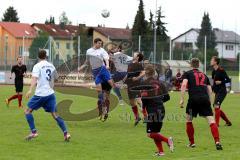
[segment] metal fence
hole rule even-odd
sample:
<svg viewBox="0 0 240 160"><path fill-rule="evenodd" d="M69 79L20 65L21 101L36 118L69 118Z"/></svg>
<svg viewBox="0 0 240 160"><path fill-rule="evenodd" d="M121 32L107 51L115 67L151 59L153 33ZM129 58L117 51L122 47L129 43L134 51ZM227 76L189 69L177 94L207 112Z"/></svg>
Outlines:
<svg viewBox="0 0 240 160"><path fill-rule="evenodd" d="M9 37L0 37L0 71L10 71L12 66L16 63L16 59L19 55L23 57L24 62L27 66L28 71L32 70L34 64L38 62L37 56L39 49L46 49L48 56L48 60L52 62L57 68L62 68L61 71L66 72L73 71L85 61L85 56L87 49L93 45L93 39L97 37L87 36L80 36L65 38L56 38L50 36L46 36L42 35L34 39L28 38L26 37L18 39L14 39ZM124 52L130 56L132 56L134 51L140 51L145 55L145 60L149 60L150 63L155 63L160 65L163 60L189 60L194 57L199 57L203 63L204 61L204 50L195 50L187 43L180 46L173 45L170 38L165 41L159 41L157 36L156 49L156 56L154 53L154 39L152 34L148 36L136 36L129 40L124 39L122 40L112 40L111 37L103 40L103 47L107 51L111 51L111 49L119 45L123 47ZM229 75L232 79L232 87L234 91L240 91L239 78L239 62L237 59L232 61L221 59L221 64L226 70ZM208 58L206 65L207 73L210 77L212 68L210 67L210 63Z"/></svg>

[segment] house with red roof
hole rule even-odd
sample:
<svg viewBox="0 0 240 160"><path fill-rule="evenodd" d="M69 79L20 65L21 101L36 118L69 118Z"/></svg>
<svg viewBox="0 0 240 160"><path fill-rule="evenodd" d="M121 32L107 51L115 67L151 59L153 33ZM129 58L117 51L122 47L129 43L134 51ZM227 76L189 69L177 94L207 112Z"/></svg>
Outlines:
<svg viewBox="0 0 240 160"><path fill-rule="evenodd" d="M13 22L0 22L0 65L11 65L16 63L16 57L18 56L22 56L27 59L29 53L28 51L32 43L33 39L37 36L37 32L32 28L30 24Z"/></svg>
<svg viewBox="0 0 240 160"><path fill-rule="evenodd" d="M31 25L34 30L39 33L40 32L44 32L51 36L53 40L52 45L54 52L53 59L58 61L59 60L70 60L75 54L76 56L76 52L74 49L74 37L76 37L78 33L78 26L71 25L53 24L45 24L35 23Z"/></svg>

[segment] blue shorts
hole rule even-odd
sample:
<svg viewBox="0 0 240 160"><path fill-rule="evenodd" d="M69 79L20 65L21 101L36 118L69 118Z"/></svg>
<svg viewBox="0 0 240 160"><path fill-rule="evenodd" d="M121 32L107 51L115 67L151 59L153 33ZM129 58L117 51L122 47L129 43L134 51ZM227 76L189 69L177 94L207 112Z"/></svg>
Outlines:
<svg viewBox="0 0 240 160"><path fill-rule="evenodd" d="M33 110L37 110L42 107L43 107L43 109L47 112L54 112L58 111L56 109L56 99L55 94L51 94L51 95L44 97L34 95L30 100L28 103L28 107Z"/></svg>
<svg viewBox="0 0 240 160"><path fill-rule="evenodd" d="M112 78L114 82L118 82L124 79L127 74L127 72L115 72L112 74Z"/></svg>
<svg viewBox="0 0 240 160"><path fill-rule="evenodd" d="M103 66L96 69L93 69L92 71L94 78L96 86L97 85L102 83L107 82L110 80L111 80L111 76L109 71L107 70L105 66Z"/></svg>

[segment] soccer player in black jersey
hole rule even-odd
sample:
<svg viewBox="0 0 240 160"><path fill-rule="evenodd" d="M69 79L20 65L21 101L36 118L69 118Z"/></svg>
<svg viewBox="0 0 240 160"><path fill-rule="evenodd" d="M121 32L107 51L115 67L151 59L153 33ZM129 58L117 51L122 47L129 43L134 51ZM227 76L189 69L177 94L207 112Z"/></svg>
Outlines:
<svg viewBox="0 0 240 160"><path fill-rule="evenodd" d="M223 68L219 66L220 60L218 57L214 56L211 60L211 65L213 68L212 74L213 84L213 91L215 94L214 106L215 110L215 120L218 126L219 126L220 117L225 121L226 125L227 126L231 126L232 124L223 111L221 107L221 105L227 94L227 92L226 85L230 83L230 80L227 74Z"/></svg>
<svg viewBox="0 0 240 160"><path fill-rule="evenodd" d="M23 64L23 61L21 56L20 55L17 59L17 65L14 65L11 70L11 74L10 79L12 79L12 73L16 74L15 75L15 80L14 82L15 86L16 94L15 94L11 97L5 100L8 107L9 105L9 103L14 99L18 99L18 107L21 108L22 106L22 99L23 83L23 78L27 70L26 65Z"/></svg>
<svg viewBox="0 0 240 160"><path fill-rule="evenodd" d="M163 121L165 114L164 102L168 101L170 98L168 91L163 83L161 83L154 77L155 75L155 70L153 65L149 64L147 65L146 65L144 70L145 70L146 77L144 81L139 85L134 87L132 87L132 92L136 93L139 92L143 105L144 109L145 107L147 112L147 119L146 117L145 121L147 124L146 128L147 136L152 139L153 139L156 146L158 150L155 155L158 156L163 156L164 154L162 143L163 142L165 142L169 147L172 152L173 152L174 147L172 137L167 138L160 133L163 123Z"/></svg>
<svg viewBox="0 0 240 160"><path fill-rule="evenodd" d="M193 69L189 71L184 73L183 78L183 80L181 90L181 97L180 104L183 109L184 101L184 94L187 86L188 84L188 90L189 98L186 110L186 131L190 142L188 146L192 148L195 147L194 136L194 128L192 123L193 117L197 117L197 115L201 116L207 119L208 122L210 126L212 135L215 141L216 149L218 150L222 150L222 145L221 147L220 141L218 127L214 119L212 110L211 105L210 99L212 91L210 83L208 78L205 74L198 70L199 66L199 59L195 58L194 57L191 61L191 65Z"/></svg>

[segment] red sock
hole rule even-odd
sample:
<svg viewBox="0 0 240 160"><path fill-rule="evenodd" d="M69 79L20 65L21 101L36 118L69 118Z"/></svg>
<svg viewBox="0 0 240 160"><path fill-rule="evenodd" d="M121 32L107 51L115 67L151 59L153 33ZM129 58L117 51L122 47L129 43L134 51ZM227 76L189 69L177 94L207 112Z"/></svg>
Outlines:
<svg viewBox="0 0 240 160"><path fill-rule="evenodd" d="M194 139L194 128L192 122L187 122L186 125L186 130L189 140L191 144L195 144Z"/></svg>
<svg viewBox="0 0 240 160"><path fill-rule="evenodd" d="M162 142L155 139L154 140L154 141L158 149L158 152L164 152L163 149Z"/></svg>
<svg viewBox="0 0 240 160"><path fill-rule="evenodd" d="M216 123L212 123L210 126L212 135L215 141L215 143L219 142L220 138L219 139L219 134L218 127Z"/></svg>
<svg viewBox="0 0 240 160"><path fill-rule="evenodd" d="M147 111L145 107L142 108L142 113L144 117L147 117L148 115Z"/></svg>
<svg viewBox="0 0 240 160"><path fill-rule="evenodd" d="M160 141L164 141L164 142L168 143L168 138L165 137L159 133L150 133L150 138Z"/></svg>
<svg viewBox="0 0 240 160"><path fill-rule="evenodd" d="M138 108L139 107L136 106L132 107L132 110L134 114L136 120L139 116L138 112Z"/></svg>
<svg viewBox="0 0 240 160"><path fill-rule="evenodd" d="M22 94L19 94L18 97L18 104L20 108L22 105Z"/></svg>
<svg viewBox="0 0 240 160"><path fill-rule="evenodd" d="M217 126L219 126L220 116L220 108L215 108L215 119Z"/></svg>
<svg viewBox="0 0 240 160"><path fill-rule="evenodd" d="M227 123L231 123L230 122L225 113L221 110L220 109L220 114L221 118Z"/></svg>
<svg viewBox="0 0 240 160"><path fill-rule="evenodd" d="M8 99L9 102L14 99L17 99L18 98L18 94L14 95Z"/></svg>

